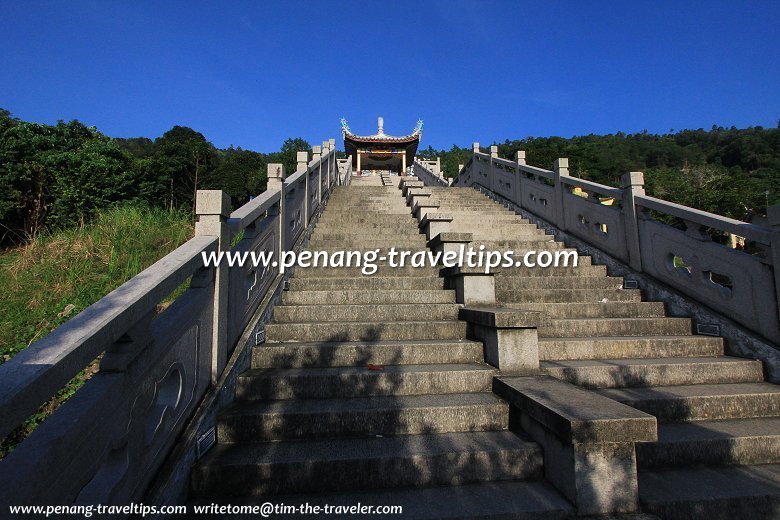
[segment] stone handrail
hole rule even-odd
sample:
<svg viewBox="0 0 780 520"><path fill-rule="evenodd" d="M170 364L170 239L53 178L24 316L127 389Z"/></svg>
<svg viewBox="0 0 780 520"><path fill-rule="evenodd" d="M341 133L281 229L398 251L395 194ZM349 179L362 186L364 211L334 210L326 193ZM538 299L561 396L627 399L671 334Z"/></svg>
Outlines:
<svg viewBox="0 0 780 520"><path fill-rule="evenodd" d="M337 159L337 168L339 176L339 185L349 185L351 181L352 173L352 156L348 156L347 158L343 159Z"/></svg>
<svg viewBox="0 0 780 520"><path fill-rule="evenodd" d="M497 147L492 145L487 155L474 142L472 158L461 169L452 186L477 186L630 266L635 272L644 273L674 288L774 343L780 343L780 322L778 299L780 292L780 206L769 208L770 227L753 225L648 196L644 192L643 173L633 172L623 175L619 189L568 175L568 159L558 159L552 171L527 165L524 151L517 152L514 161L499 158ZM713 241L713 235L737 235L748 243L744 251ZM682 221L683 226L672 226L657 218L659 214Z"/></svg>
<svg viewBox="0 0 780 520"><path fill-rule="evenodd" d="M125 343L134 338L122 338L128 331L125 324L139 322L162 300L196 271L201 263L201 252L214 251L219 240L215 237L202 236L194 238L167 255L50 334L22 351L10 361L0 366L0 379L4 388L0 397L0 437L4 437L102 353L112 353L111 347L121 339Z"/></svg>
<svg viewBox="0 0 780 520"><path fill-rule="evenodd" d="M282 165L269 165L268 190L230 214L230 199L220 191L198 190L196 236L4 364L0 366L0 430L5 437L69 381L99 357L99 370L0 463L0 504L90 504L123 505L139 501L207 393L219 392L214 383L224 376L228 360L247 347L238 339L246 337L270 296L285 278L274 268L235 267L204 267L201 253L224 251L273 251L276 259L281 251L298 247L337 181L334 140L314 149L314 160L299 156L297 172L285 181ZM189 279L189 287L162 311L159 303Z"/></svg>
<svg viewBox="0 0 780 520"><path fill-rule="evenodd" d="M436 161L426 161L415 158L413 165L412 175L420 179L425 185L442 186L449 186L448 181L442 176L439 163Z"/></svg>

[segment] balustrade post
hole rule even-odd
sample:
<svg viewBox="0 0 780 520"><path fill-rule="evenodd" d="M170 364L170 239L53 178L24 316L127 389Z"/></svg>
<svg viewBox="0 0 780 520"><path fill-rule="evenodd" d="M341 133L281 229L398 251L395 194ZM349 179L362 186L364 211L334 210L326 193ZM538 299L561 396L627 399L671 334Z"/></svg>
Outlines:
<svg viewBox="0 0 780 520"><path fill-rule="evenodd" d="M310 208L310 188L309 183L310 183L308 167L308 152L304 151L300 151L296 153L296 171L305 171L304 180L305 185L304 190L304 228L308 228L310 216L309 214Z"/></svg>
<svg viewBox="0 0 780 520"><path fill-rule="evenodd" d="M517 150L515 154L515 159L517 172L517 176L515 186L515 202L519 207L523 208L522 191L522 187L524 183L524 176L522 171L520 168L521 165L526 165L526 152L521 150Z"/></svg>
<svg viewBox="0 0 780 520"><path fill-rule="evenodd" d="M324 195L329 193L330 189L330 160L328 155L329 151L329 141L323 141L321 151L322 157L327 159L322 166L324 170L323 175L325 182L326 187Z"/></svg>
<svg viewBox="0 0 780 520"><path fill-rule="evenodd" d="M330 167L331 176L330 181L332 186L335 184L338 179L338 171L336 155L335 150L336 148L335 139L328 139L328 148L331 153L329 160L330 164L329 169ZM332 187L330 188L332 191Z"/></svg>
<svg viewBox="0 0 780 520"><path fill-rule="evenodd" d="M639 217L636 205L635 196L645 194L643 172L630 172L625 174L621 178L621 188L623 192L622 202L625 228L626 232L626 245L629 257L629 264L635 271L642 272L641 253L639 235Z"/></svg>
<svg viewBox="0 0 780 520"><path fill-rule="evenodd" d="M278 250L281 253L284 249L285 244L283 235L285 228L284 224L285 216L285 196L284 189L285 169L283 164L279 163L268 163L268 190L279 190L280 194L279 207L278 205L279 218L277 234Z"/></svg>
<svg viewBox="0 0 780 520"><path fill-rule="evenodd" d="M775 296L779 313L778 319L780 316L780 204L767 207L767 219L769 224L772 229L771 248L773 272L775 284Z"/></svg>
<svg viewBox="0 0 780 520"><path fill-rule="evenodd" d="M555 202L554 214L555 214L558 228L562 230L566 230L565 211L564 205L565 195L567 188L562 179L569 176L569 167L568 158L557 158L554 164L554 180Z"/></svg>
<svg viewBox="0 0 780 520"><path fill-rule="evenodd" d="M472 177L470 186L474 185L473 176L474 178L475 165L478 165L476 154L480 152L480 142L473 142L472 145L472 173L471 177Z"/></svg>
<svg viewBox="0 0 780 520"><path fill-rule="evenodd" d="M318 205L321 203L322 199L321 183L322 179L322 166L321 162L322 154L321 147L316 145L312 147L312 161L317 161L316 179L317 177L317 199Z"/></svg>
<svg viewBox="0 0 780 520"><path fill-rule="evenodd" d="M220 190L197 190L195 210L197 221L195 227L195 235L215 236L219 238L218 251L228 251L230 247L231 237L227 222L231 209L231 201L229 195ZM229 274L226 262L222 262L215 267L212 330L211 382L215 385L227 362L228 348L227 325L229 292L228 287Z"/></svg>
<svg viewBox="0 0 780 520"><path fill-rule="evenodd" d="M495 193L494 187L496 183L495 176L494 159L498 158L498 148L495 144L490 147L490 158L489 177L488 182L489 186L488 189L493 193Z"/></svg>

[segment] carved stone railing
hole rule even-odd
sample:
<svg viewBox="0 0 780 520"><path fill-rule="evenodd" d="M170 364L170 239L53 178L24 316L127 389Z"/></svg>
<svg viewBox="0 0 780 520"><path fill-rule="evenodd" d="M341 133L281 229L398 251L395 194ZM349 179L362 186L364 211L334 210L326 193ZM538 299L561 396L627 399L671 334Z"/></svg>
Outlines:
<svg viewBox="0 0 780 520"><path fill-rule="evenodd" d="M780 326L778 299L780 292L780 205L769 208L770 227L753 225L647 196L642 173L633 171L622 176L620 189L569 176L567 158L557 159L552 171L527 165L524 151L517 151L514 161L498 158L497 146L491 146L489 154L481 152L478 143L473 143L473 157L460 170L452 186L477 186L533 215L628 265L636 272L645 273L729 318L774 343L780 343ZM712 235L729 235L741 236L749 246L745 250L738 250L714 241ZM663 222L671 218L683 223L679 228Z"/></svg>
<svg viewBox="0 0 780 520"><path fill-rule="evenodd" d="M413 166L412 175L417 177L427 185L438 186L449 186L448 181L442 176L439 160L435 161L426 161L415 158Z"/></svg>
<svg viewBox="0 0 780 520"><path fill-rule="evenodd" d="M337 159L337 169L339 178L338 185L349 185L351 181L352 173L353 175L352 166L352 156L348 156L347 158L343 159Z"/></svg>
<svg viewBox="0 0 780 520"><path fill-rule="evenodd" d="M315 148L311 162L305 152L299 155L298 170L285 181L282 165L269 165L268 190L230 214L230 199L220 191L198 191L196 204L197 222L194 237L51 333L0 366L0 434L5 437L93 361L100 357L99 371L0 463L0 506L34 504L89 504L126 505L140 500L207 393L213 394L226 366L246 345L237 341L247 336L272 291L276 291L284 277L277 268L257 269L248 262L242 267L205 268L201 254L223 250L273 252L277 260L281 251L300 246L305 232L338 182L334 140ZM160 313L158 304L189 279L188 288Z"/></svg>

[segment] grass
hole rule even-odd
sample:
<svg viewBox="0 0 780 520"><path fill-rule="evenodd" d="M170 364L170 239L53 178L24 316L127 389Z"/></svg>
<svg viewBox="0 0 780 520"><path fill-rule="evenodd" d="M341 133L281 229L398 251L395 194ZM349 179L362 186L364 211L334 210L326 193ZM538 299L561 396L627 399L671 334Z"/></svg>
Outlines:
<svg viewBox="0 0 780 520"><path fill-rule="evenodd" d="M79 228L63 230L36 237L26 245L0 254L0 286L2 293L0 300L0 365L34 342L47 334L190 238L194 230L189 213L156 209L141 206L125 205L102 211L93 222ZM48 415L71 395L98 369L97 359L0 444L0 459L4 456Z"/></svg>

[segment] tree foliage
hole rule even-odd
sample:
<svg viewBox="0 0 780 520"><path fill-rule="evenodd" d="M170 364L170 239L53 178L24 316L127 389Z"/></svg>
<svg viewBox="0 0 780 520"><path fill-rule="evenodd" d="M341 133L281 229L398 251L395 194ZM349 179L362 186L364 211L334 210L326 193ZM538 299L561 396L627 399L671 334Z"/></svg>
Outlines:
<svg viewBox="0 0 780 520"><path fill-rule="evenodd" d="M185 126L175 126L154 140L145 137L112 139L77 121L48 125L26 122L13 117L7 110L0 109L0 245L19 244L48 227L67 227L88 221L101 209L118 202L141 201L160 208L192 211L196 189L221 189L229 193L235 208L266 189L267 162L283 162L289 175L296 169L296 152L312 149L302 138L287 138L279 152L266 154L239 148L217 149L200 133Z"/></svg>
<svg viewBox="0 0 780 520"><path fill-rule="evenodd" d="M648 193L659 198L738 219L747 219L756 214L763 215L767 204L780 204L780 130L755 127L744 129L714 127L709 130L687 130L660 135L645 132L634 134L587 135L568 139L559 137L534 137L497 143L500 157L513 159L517 150L525 150L528 164L549 169L557 157L568 157L571 175L618 187L621 174L630 171L644 171ZM425 150L421 155L440 156L445 175L452 177L456 175L458 164L465 164L471 156L471 149L454 146L448 151Z"/></svg>
<svg viewBox="0 0 780 520"><path fill-rule="evenodd" d="M0 246L23 242L47 227L67 227L87 221L100 209L123 201L142 201L158 208L192 210L196 189L221 189L229 193L236 207L265 190L268 163L283 163L289 176L296 170L298 151L311 151L311 145L300 137L286 139L279 151L266 154L234 147L222 150L213 146L203 134L185 126L175 126L154 140L145 137L112 139L77 121L46 125L22 121L0 108ZM647 192L660 198L740 219L764 213L766 204L780 203L780 129L751 128L743 129L714 127L709 130L687 130L658 135L645 132L634 134L587 135L568 139L559 137L529 137L498 144L499 156L512 159L516 150L526 150L528 164L549 168L557 157L569 157L571 174L616 187L622 174L628 171L645 171ZM430 146L417 152L421 158L440 157L445 175L454 177L460 164L466 164L472 155L471 149L454 145L448 150L436 150Z"/></svg>

